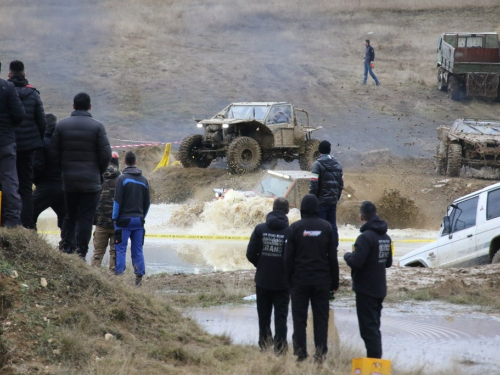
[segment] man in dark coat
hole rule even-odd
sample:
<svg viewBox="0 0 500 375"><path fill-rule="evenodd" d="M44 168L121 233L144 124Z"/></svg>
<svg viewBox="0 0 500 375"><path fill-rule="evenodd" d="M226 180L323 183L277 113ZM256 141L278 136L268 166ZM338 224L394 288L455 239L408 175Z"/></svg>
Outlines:
<svg viewBox="0 0 500 375"><path fill-rule="evenodd" d="M365 47L364 68L364 72L363 85L366 85L368 73L370 74L370 75L374 80L377 86L381 85L380 84L380 83L375 74L374 74L372 69L375 58L375 54L374 49L370 44L370 40L366 39L365 42Z"/></svg>
<svg viewBox="0 0 500 375"><path fill-rule="evenodd" d="M331 144L325 140L319 144L318 150L321 154L313 165L312 174L310 182L310 188L309 193L314 195L318 198L319 204L319 218L329 221L333 229L336 246L338 248L338 231L336 221L336 210L337 204L340 199L344 185L343 180L343 172L341 164L330 154L331 150Z"/></svg>
<svg viewBox="0 0 500 375"><path fill-rule="evenodd" d="M267 215L266 222L257 225L252 234L247 249L246 257L256 268L255 281L256 285L257 307L259 322L259 346L263 350L273 346L276 354L284 354L287 349L287 321L290 296L288 283L286 279L284 265L284 254L289 224L287 215L289 211L289 202L284 198L280 197L273 202L273 211ZM273 341L271 327L271 315L274 306L275 334Z"/></svg>
<svg viewBox="0 0 500 375"><path fill-rule="evenodd" d="M345 252L344 259L352 270L353 291L356 295L356 305L360 334L365 343L368 358L382 358L382 345L380 329L380 323L382 304L387 292L386 271L392 264L392 243L390 238L387 234L387 223L378 217L376 207L372 202L364 201L360 208L360 218L363 224L360 229L361 233L355 242L353 252Z"/></svg>
<svg viewBox="0 0 500 375"><path fill-rule="evenodd" d="M19 186L16 164L16 142L15 129L22 121L25 115L25 111L15 86L10 82L0 79L0 184L2 192L1 223L3 227L14 227L20 225L20 217L22 206L21 199L18 192Z"/></svg>
<svg viewBox="0 0 500 375"><path fill-rule="evenodd" d="M318 217L319 207L318 199L315 195L307 194L301 202L301 219L289 226L289 235L285 252L285 269L288 281L291 286L292 308L292 314L294 327L293 340L294 352L299 362L307 358L306 332L308 309L309 303L311 303L314 324L315 358L316 362L323 362L327 352L329 308L329 300L331 292L336 291L339 285L339 270L337 256L337 245L335 241L332 226L326 221Z"/></svg>
<svg viewBox="0 0 500 375"><path fill-rule="evenodd" d="M18 93L25 110L26 115L20 125L15 128L16 137L17 153L16 164L19 183L19 193L22 201L21 222L24 227L30 229L34 228L33 215L33 203L32 198L33 188L33 159L35 150L43 148L43 142L46 125L46 119L43 105L38 90L29 84L26 78L25 68L23 62L16 60L10 63L9 70L9 81L13 83Z"/></svg>
<svg viewBox="0 0 500 375"><path fill-rule="evenodd" d="M62 171L62 177L67 213L63 226L63 250L68 253L72 252L71 244L75 234L75 230L78 220L78 231L76 235L76 252L84 259L86 255L92 231L92 226L102 186L102 174L106 171L111 155L111 150L104 126L90 115L91 103L89 95L85 93L79 93L74 98L73 111L71 116L60 121L56 126L52 139L52 144L54 148L54 156L59 158Z"/></svg>

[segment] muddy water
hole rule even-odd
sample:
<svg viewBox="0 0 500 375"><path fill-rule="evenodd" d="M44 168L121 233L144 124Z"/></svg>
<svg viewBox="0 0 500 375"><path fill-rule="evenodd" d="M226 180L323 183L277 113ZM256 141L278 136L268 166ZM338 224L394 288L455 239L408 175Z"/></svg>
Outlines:
<svg viewBox="0 0 500 375"><path fill-rule="evenodd" d="M439 303L423 303L419 304L402 304L392 307L384 307L382 314L383 357L392 360L394 366L401 370L411 370L424 369L423 374L439 371L451 374L498 374L500 363L498 352L500 345L500 318L489 315L469 312L467 308L457 310L456 306ZM256 345L258 338L258 324L256 307L247 305L194 310L187 313L197 320L204 329L213 334L227 334L232 338L234 343ZM330 348L337 345L354 349L361 356L365 355L363 342L359 336L358 326L355 308L350 301L335 301L330 311L329 342ZM289 314L288 325L288 337L290 343L293 329L291 314ZM308 321L308 344L313 345L311 327L313 321ZM310 347L309 353L314 353Z"/></svg>

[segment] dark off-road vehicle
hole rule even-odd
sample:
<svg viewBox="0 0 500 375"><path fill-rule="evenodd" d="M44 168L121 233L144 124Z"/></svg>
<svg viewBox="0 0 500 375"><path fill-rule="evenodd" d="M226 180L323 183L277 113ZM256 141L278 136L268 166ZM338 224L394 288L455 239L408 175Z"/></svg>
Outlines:
<svg viewBox="0 0 500 375"><path fill-rule="evenodd" d="M204 128L204 135L198 134L187 136L182 142L179 152L179 160L185 168L196 167L207 168L213 160L219 157L226 157L228 166L232 174L239 174L253 171L261 166L270 169L274 168L278 159L283 159L288 162L299 160L301 169L311 171L313 163L319 155L318 148L320 141L315 139L311 139L311 133L319 128L310 127L308 113L301 109L295 108L290 102L245 102L234 103L225 108L210 119L196 120L198 128Z"/></svg>
<svg viewBox="0 0 500 375"><path fill-rule="evenodd" d="M439 174L454 177L459 176L462 166L467 166L476 169L480 169L484 167L500 168L500 121L461 119L457 119L451 127L441 126L437 129L440 142L437 147L436 165L436 169Z"/></svg>

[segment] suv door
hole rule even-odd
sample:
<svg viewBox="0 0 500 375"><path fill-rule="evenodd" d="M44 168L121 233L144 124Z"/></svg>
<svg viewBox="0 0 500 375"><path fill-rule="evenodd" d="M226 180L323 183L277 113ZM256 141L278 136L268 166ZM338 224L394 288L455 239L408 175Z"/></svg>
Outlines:
<svg viewBox="0 0 500 375"><path fill-rule="evenodd" d="M489 263L490 259L490 255L489 253L491 240L500 235L500 188L488 192L481 195L481 198L479 202L479 209L477 226L476 231L476 246L478 259L478 263L483 264Z"/></svg>
<svg viewBox="0 0 500 375"><path fill-rule="evenodd" d="M477 257L475 236L476 230L476 221L478 209L478 198L477 196L461 202L454 205L449 215L451 228L450 233L445 233L444 229L441 236L438 241L438 254L439 266L446 267L467 265L475 262Z"/></svg>

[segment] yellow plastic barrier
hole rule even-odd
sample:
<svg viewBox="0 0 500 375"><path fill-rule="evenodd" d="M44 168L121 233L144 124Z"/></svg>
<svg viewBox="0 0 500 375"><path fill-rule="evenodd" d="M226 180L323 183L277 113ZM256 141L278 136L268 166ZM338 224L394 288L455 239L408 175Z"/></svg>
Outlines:
<svg viewBox="0 0 500 375"><path fill-rule="evenodd" d="M352 361L352 375L391 375L391 361L389 360L369 358L354 358Z"/></svg>
<svg viewBox="0 0 500 375"><path fill-rule="evenodd" d="M165 151L161 161L160 161L156 167L153 171L153 174L157 169L168 166L169 162L170 153L171 149L171 143L167 143L165 147Z"/></svg>

